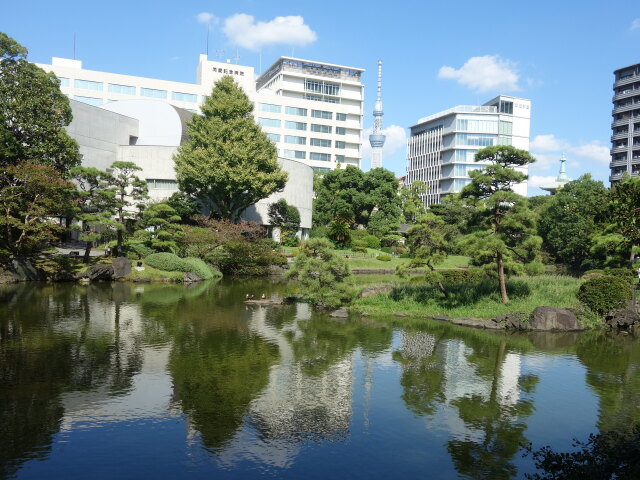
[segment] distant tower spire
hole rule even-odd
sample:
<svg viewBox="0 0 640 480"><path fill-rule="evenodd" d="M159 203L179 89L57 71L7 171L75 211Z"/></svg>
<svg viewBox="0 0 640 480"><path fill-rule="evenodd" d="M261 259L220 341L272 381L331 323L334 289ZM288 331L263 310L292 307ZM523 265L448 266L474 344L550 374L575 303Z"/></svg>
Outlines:
<svg viewBox="0 0 640 480"><path fill-rule="evenodd" d="M378 60L377 97L373 113L374 118L373 131L369 138L370 144L372 148L371 169L382 167L382 148L385 142L386 136L382 134L383 120L383 112L381 95L382 73L382 61Z"/></svg>

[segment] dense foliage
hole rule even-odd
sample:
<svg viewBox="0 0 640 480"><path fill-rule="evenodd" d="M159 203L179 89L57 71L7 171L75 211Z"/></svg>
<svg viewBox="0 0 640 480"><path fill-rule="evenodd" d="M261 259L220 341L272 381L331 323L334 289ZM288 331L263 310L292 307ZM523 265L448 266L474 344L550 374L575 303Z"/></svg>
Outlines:
<svg viewBox="0 0 640 480"><path fill-rule="evenodd" d="M150 255L145 258L145 263L150 266L159 270L168 271L190 272L195 274L202 279L208 279L219 273L214 271L201 259L191 257L185 258L181 258L174 254L166 252L161 253L155 253Z"/></svg>
<svg viewBox="0 0 640 480"><path fill-rule="evenodd" d="M319 306L330 308L336 307L350 300L353 294L344 281L350 274L349 269L344 259L333 252L331 243L324 239L308 239L301 248L287 276L297 281L297 296L307 299Z"/></svg>
<svg viewBox="0 0 640 480"><path fill-rule="evenodd" d="M268 213L270 222L272 226L280 229L280 242L286 246L296 246L298 242L296 234L300 226L300 213L296 207L288 204L286 200L283 198L273 203L269 207Z"/></svg>
<svg viewBox="0 0 640 480"><path fill-rule="evenodd" d="M624 307L626 301L632 298L631 288L628 280L619 276L604 275L591 278L585 281L580 287L577 294L577 298L593 312L603 315L610 312Z"/></svg>
<svg viewBox="0 0 640 480"><path fill-rule="evenodd" d="M203 115L194 115L187 126L189 139L180 147L174 158L178 182L181 190L195 198L210 211L212 216L236 221L244 210L258 201L283 188L287 179L287 173L281 171L277 161L277 152L275 146L252 117L253 105L243 91L230 76L225 76L217 82L201 108Z"/></svg>

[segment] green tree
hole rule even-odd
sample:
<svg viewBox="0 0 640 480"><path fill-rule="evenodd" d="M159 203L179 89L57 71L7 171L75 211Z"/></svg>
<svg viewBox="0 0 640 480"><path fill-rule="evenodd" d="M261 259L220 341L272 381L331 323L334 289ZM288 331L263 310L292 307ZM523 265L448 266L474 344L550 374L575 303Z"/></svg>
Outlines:
<svg viewBox="0 0 640 480"><path fill-rule="evenodd" d="M280 234L281 242L288 246L293 246L297 245L297 239L296 234L300 225L300 213L296 207L288 204L284 198L283 198L273 203L269 206L268 214L271 225L280 229Z"/></svg>
<svg viewBox="0 0 640 480"><path fill-rule="evenodd" d="M594 236L602 231L602 218L606 213L608 193L602 182L594 180L587 173L576 180L567 183L555 196L551 197L547 206L541 212L539 226L539 233L543 240L544 248L558 260L579 269L585 261L590 260Z"/></svg>
<svg viewBox="0 0 640 480"><path fill-rule="evenodd" d="M118 223L116 255L121 255L124 239L123 235L126 228L126 223L128 219L134 219L135 215L135 209L140 207L142 201L148 198L148 189L145 181L140 179L134 172L143 170L133 162L117 161L112 163L111 168L113 171L111 180L116 200L115 211L116 209L116 218Z"/></svg>
<svg viewBox="0 0 640 480"><path fill-rule="evenodd" d="M71 169L70 173L77 186L77 199L75 216L81 223L81 232L80 239L86 242L84 258L85 263L89 261L91 249L94 242L101 237L100 229L105 228L113 228L118 227L114 219L116 203L115 191L111 186L113 178L109 173L101 171L96 168L79 166Z"/></svg>
<svg viewBox="0 0 640 480"><path fill-rule="evenodd" d="M410 185L406 185L401 188L399 193L402 201L403 217L403 221L406 223L416 223L420 217L426 213L422 196L427 192L427 186L422 180L416 180Z"/></svg>
<svg viewBox="0 0 640 480"><path fill-rule="evenodd" d="M610 221L615 232L624 236L627 240L629 244L629 257L632 261L634 254L634 247L640 246L640 178L625 176L622 180L613 186L610 193L610 201L608 211Z"/></svg>
<svg viewBox="0 0 640 480"><path fill-rule="evenodd" d="M329 238L335 242L339 246L346 247L351 241L351 237L350 226L352 222L348 219L339 217L333 220L328 226L328 234Z"/></svg>
<svg viewBox="0 0 640 480"><path fill-rule="evenodd" d="M526 166L536 160L527 152L511 146L490 146L476 152L475 161L486 161L490 163L481 169L470 172L472 182L462 190L462 196L480 207L475 231L465 236L462 243L472 260L472 264L487 267L495 266L497 273L502 303L508 303L506 284L506 271L520 272L523 264L531 263L538 260L540 250L541 240L536 234L535 214L527 207L527 199L513 192L512 187L526 180L527 176L515 168Z"/></svg>
<svg viewBox="0 0 640 480"><path fill-rule="evenodd" d="M175 210L175 213L181 217L183 223L193 225L197 224L197 218L200 214L200 208L197 202L193 198L181 191L175 192L164 202Z"/></svg>
<svg viewBox="0 0 640 480"><path fill-rule="evenodd" d="M162 202L148 204L142 214L142 218L140 222L140 226L148 231L149 238L147 243L150 248L157 252L167 252L176 253L180 247L181 242L184 236L184 232L182 226L180 225L181 217L177 215L174 209L166 203Z"/></svg>
<svg viewBox="0 0 640 480"><path fill-rule="evenodd" d="M351 298L351 290L343 281L350 275L349 269L344 259L332 252L332 246L327 239L308 239L302 247L287 275L290 279L297 280L298 296L309 299L315 304L329 308L337 307Z"/></svg>
<svg viewBox="0 0 640 480"><path fill-rule="evenodd" d="M58 79L54 74L45 72L40 68L27 61L27 49L5 34L0 31L0 168L18 164L24 161L53 167L57 171L65 175L70 168L80 163L80 157L77 144L63 128L71 122L72 116L68 98L60 92Z"/></svg>
<svg viewBox="0 0 640 480"><path fill-rule="evenodd" d="M408 245L413 256L409 264L404 264L397 267L397 273L401 276L405 276L407 268L423 265L433 272L436 266L444 262L447 257L447 249L448 245L443 230L444 223L442 219L429 212L421 218L419 223L411 227L408 232ZM440 280L437 283L440 291L447 297L449 296L448 292Z"/></svg>
<svg viewBox="0 0 640 480"><path fill-rule="evenodd" d="M277 151L273 143L255 122L251 114L253 106L246 95L230 76L225 76L215 84L211 94L202 107L202 115L194 115L187 126L189 138L179 149L174 158L177 177L181 190L194 197L210 210L211 215L235 221L245 209L271 194L284 188L287 178L286 172L282 172L277 162Z"/></svg>

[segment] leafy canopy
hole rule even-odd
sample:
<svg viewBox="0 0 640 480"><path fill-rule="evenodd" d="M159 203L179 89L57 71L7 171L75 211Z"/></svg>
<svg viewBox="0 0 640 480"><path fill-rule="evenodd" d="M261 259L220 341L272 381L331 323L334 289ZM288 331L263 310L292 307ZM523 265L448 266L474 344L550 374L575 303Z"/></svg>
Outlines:
<svg viewBox="0 0 640 480"><path fill-rule="evenodd" d="M181 190L194 197L211 211L211 216L236 221L245 209L271 194L284 188L287 178L286 172L282 172L277 162L277 151L275 146L256 123L251 115L253 106L246 95L230 76L226 76L217 82L202 108L203 115L194 115L187 126L189 138L179 149L174 158L177 178Z"/></svg>

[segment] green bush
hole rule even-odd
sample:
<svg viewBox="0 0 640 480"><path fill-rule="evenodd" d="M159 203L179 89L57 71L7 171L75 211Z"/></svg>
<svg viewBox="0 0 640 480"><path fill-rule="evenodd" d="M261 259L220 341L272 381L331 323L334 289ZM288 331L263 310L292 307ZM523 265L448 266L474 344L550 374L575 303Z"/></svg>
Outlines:
<svg viewBox="0 0 640 480"><path fill-rule="evenodd" d="M142 243L134 243L130 242L124 245L124 253L126 257L132 260L136 260L143 259L149 255L153 254L154 250Z"/></svg>
<svg viewBox="0 0 640 480"><path fill-rule="evenodd" d="M392 246L391 249L392 253L398 255L402 255L407 253L407 249L405 247L399 246Z"/></svg>
<svg viewBox="0 0 640 480"><path fill-rule="evenodd" d="M358 245L352 245L351 250L354 252L358 252L367 253L368 251L366 246Z"/></svg>
<svg viewBox="0 0 640 480"><path fill-rule="evenodd" d="M373 249L379 249L381 244L379 238L373 235L367 235L367 236L362 239L365 243L366 247Z"/></svg>
<svg viewBox="0 0 640 480"><path fill-rule="evenodd" d="M444 270L429 271L425 271L424 277L424 281L428 283L435 283L439 281L445 284L451 284L458 283L465 284L477 282L486 279L486 273L479 269L442 269Z"/></svg>
<svg viewBox="0 0 640 480"><path fill-rule="evenodd" d="M381 241L381 245L385 247L390 247L399 245L404 239L404 237L400 235L392 234L388 235L386 235L382 237Z"/></svg>
<svg viewBox="0 0 640 480"><path fill-rule="evenodd" d="M384 253L379 255L375 258L380 261L387 262L391 261L392 257L388 254Z"/></svg>
<svg viewBox="0 0 640 480"><path fill-rule="evenodd" d="M606 275L621 278L630 283L636 278L637 274L633 269L627 268L606 268L604 271Z"/></svg>
<svg viewBox="0 0 640 480"><path fill-rule="evenodd" d="M385 253L390 254L392 250L391 251L391 247L385 247L387 246L383 247L380 250Z"/></svg>
<svg viewBox="0 0 640 480"><path fill-rule="evenodd" d="M181 272L191 272L203 279L208 279L221 274L211 269L203 260L193 257L189 257L183 259L174 254L166 252L161 253L155 253L147 256L144 261L148 265L159 270L170 272L178 271Z"/></svg>
<svg viewBox="0 0 640 480"><path fill-rule="evenodd" d="M603 315L607 313L624 307L626 301L632 298L631 288L629 282L620 277L605 275L591 278L583 283L580 287L576 295L578 299L588 308L592 311L598 314Z"/></svg>
<svg viewBox="0 0 640 480"><path fill-rule="evenodd" d="M352 240L351 245L353 247L358 247L365 248L365 251L367 247L367 243L364 240L360 239L358 240Z"/></svg>
<svg viewBox="0 0 640 480"><path fill-rule="evenodd" d="M241 276L259 276L268 275L270 265L287 265L287 260L285 256L273 250L268 242L259 240L248 242L230 242L226 244L220 249L215 252L215 256L211 256L211 262L217 265L221 272L226 275Z"/></svg>

